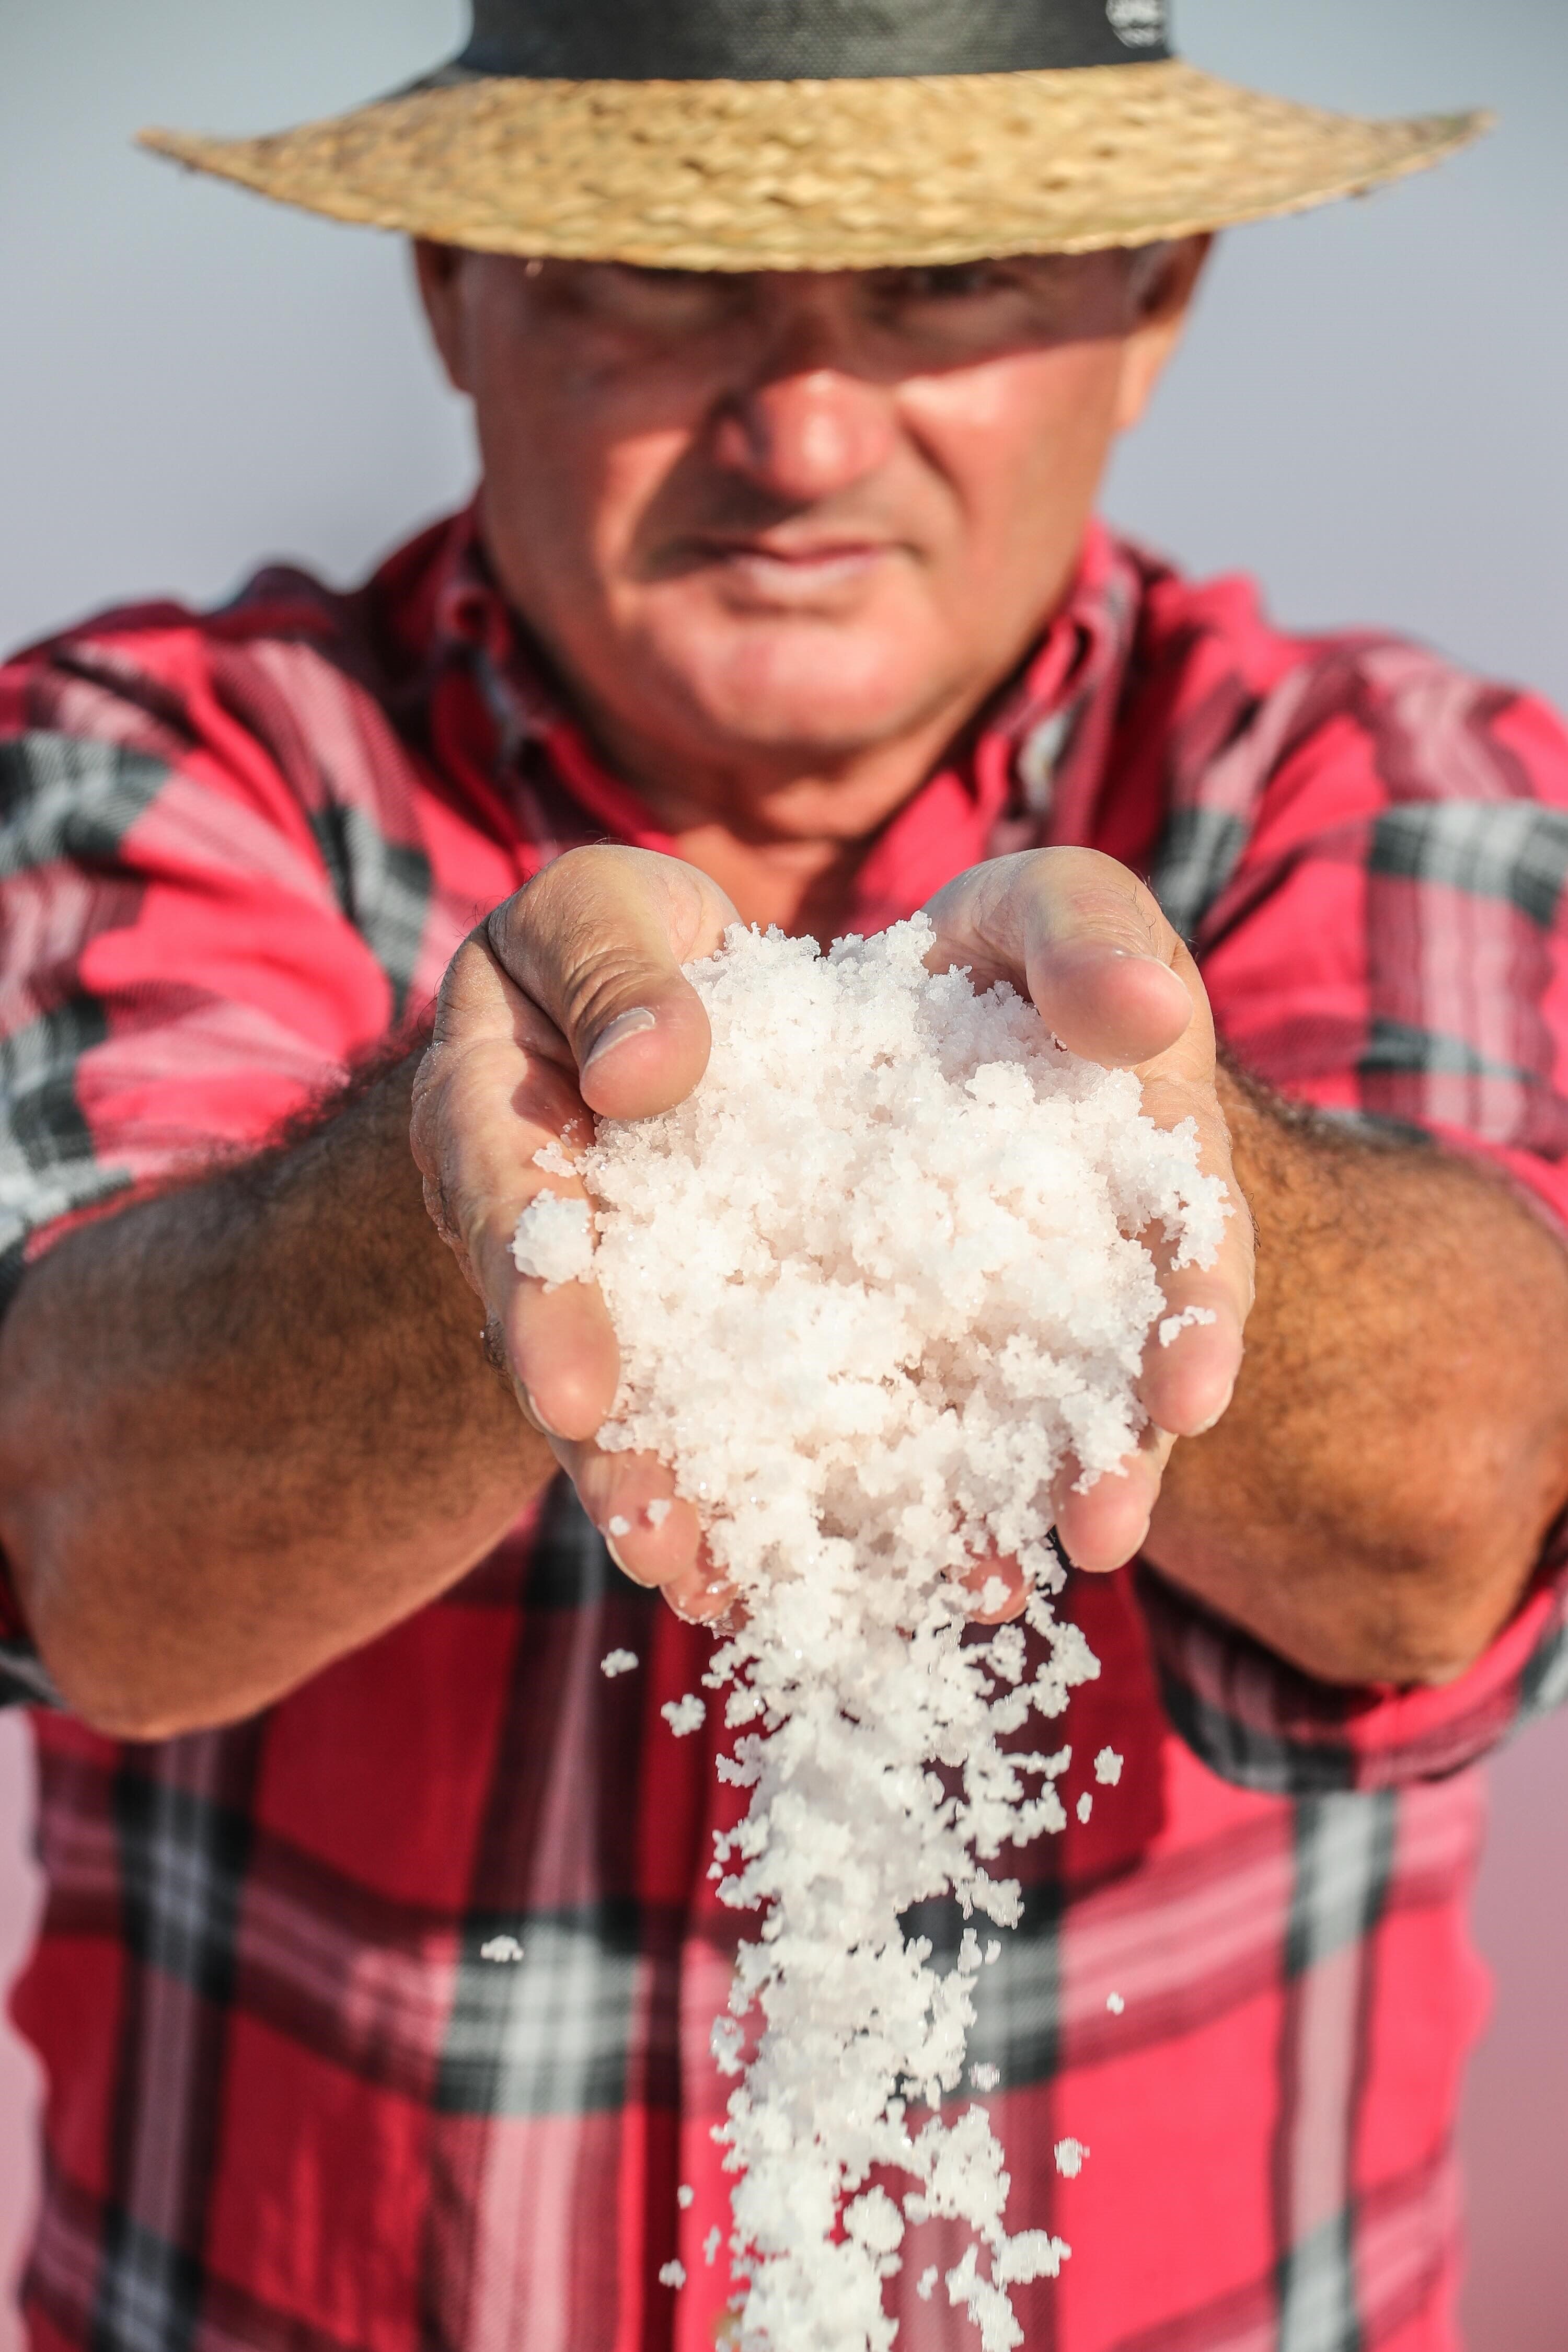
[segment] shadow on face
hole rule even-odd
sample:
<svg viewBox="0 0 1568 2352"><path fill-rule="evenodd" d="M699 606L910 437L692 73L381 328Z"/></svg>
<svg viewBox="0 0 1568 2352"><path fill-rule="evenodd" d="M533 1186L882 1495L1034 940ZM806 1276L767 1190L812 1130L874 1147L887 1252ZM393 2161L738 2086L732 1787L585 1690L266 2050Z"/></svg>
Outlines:
<svg viewBox="0 0 1568 2352"><path fill-rule="evenodd" d="M894 744L938 748L1015 665L1068 588L1111 444L1138 417L1181 331L1206 249L1197 238L1175 246L874 272L698 274L417 249L421 290L451 379L473 402L482 464L486 543L510 601L549 650L598 733L639 772L837 767Z"/></svg>

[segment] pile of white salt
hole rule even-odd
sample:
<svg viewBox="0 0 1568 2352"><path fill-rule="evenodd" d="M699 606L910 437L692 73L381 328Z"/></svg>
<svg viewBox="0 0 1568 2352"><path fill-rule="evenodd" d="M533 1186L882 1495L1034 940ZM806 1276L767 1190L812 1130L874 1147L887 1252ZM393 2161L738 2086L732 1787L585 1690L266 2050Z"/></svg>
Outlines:
<svg viewBox="0 0 1568 2352"><path fill-rule="evenodd" d="M984 2352L1005 2352L1023 2340L1007 2289L1057 2269L1068 2248L1040 2231L1007 2233L1005 2158L984 2106L960 2099L975 1976L1000 1948L970 1927L947 1972L899 1924L912 1905L951 1894L970 1919L1016 1923L1019 1890L986 1864L1066 1819L1055 1784L1070 1752L1018 1741L1032 1717L1047 1725L1097 1666L1075 1628L1053 1619L1052 1482L1067 1468L1087 1482L1115 1468L1143 1424L1133 1384L1163 1297L1141 1233L1162 1234L1182 1263L1212 1261L1228 1213L1221 1183L1201 1173L1192 1128L1162 1132L1142 1114L1137 1080L1067 1055L1017 996L925 971L931 927L921 917L872 940L816 945L733 929L721 954L688 969L714 1032L710 1069L690 1100L645 1123L603 1121L578 1165L593 1204L542 1195L519 1223L516 1262L547 1282L593 1276L604 1291L622 1349L622 1386L600 1444L658 1454L702 1517L712 1558L745 1599L746 1624L718 1649L705 1681L724 1701L750 1811L714 1864L724 1901L758 1916L713 2040L719 2064L739 2076L721 2133L734 2181L729 2254L744 2352L887 2352L896 2330L882 2304L909 2223L939 2217L968 2225L970 2249L939 2284L977 2323ZM975 1641L956 1572L1004 1554L1021 1563L1047 1661L1029 1676L1016 1625ZM701 1721L695 1694L668 1710L674 1733Z"/></svg>

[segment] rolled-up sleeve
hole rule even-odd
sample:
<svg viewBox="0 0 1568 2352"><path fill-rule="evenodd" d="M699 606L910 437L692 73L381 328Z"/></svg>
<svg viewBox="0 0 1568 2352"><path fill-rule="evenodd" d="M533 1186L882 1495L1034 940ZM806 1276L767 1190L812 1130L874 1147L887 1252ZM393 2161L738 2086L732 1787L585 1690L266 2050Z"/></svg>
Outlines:
<svg viewBox="0 0 1568 2352"><path fill-rule="evenodd" d="M1442 1687L1340 1686L1317 1682L1178 1591L1145 1564L1137 1570L1137 1586L1168 1717L1187 1746L1221 1778L1261 1793L1293 1797L1384 1790L1446 1777L1479 1761L1521 1726L1568 1698L1568 1533L1557 1532L1521 1606L1483 1658L1463 1676Z"/></svg>

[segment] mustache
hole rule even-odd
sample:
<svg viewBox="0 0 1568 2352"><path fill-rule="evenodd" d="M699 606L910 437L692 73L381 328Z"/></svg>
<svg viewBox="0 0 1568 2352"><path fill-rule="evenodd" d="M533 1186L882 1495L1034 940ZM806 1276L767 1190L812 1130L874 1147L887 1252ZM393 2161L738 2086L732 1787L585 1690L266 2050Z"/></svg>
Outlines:
<svg viewBox="0 0 1568 2352"><path fill-rule="evenodd" d="M706 565L728 553L752 550L774 554L782 559L852 547L889 548L910 545L910 532L866 500L835 500L791 505L762 499L713 499L700 511L645 518L637 567L641 577L656 579Z"/></svg>
<svg viewBox="0 0 1568 2352"><path fill-rule="evenodd" d="M712 562L729 545L772 541L782 555L816 546L840 545L912 546L910 515L893 512L891 503L868 485L816 499L782 498L742 476L726 474L692 457L679 462L659 487L641 518L632 550L633 568L643 579L656 579Z"/></svg>

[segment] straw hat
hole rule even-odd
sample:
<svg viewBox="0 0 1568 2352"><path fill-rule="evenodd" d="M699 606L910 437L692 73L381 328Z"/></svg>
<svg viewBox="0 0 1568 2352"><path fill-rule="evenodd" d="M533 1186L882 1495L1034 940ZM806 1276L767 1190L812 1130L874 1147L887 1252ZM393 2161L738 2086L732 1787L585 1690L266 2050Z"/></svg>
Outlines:
<svg viewBox="0 0 1568 2352"><path fill-rule="evenodd" d="M1487 127L1478 113L1365 121L1237 89L1178 61L1171 48L1164 0L476 0L472 39L461 57L418 85L345 115L267 137L227 141L160 131L143 134L157 152L311 211L479 249L709 270L928 266L1009 254L1135 245L1300 209L1394 179L1437 161Z"/></svg>

